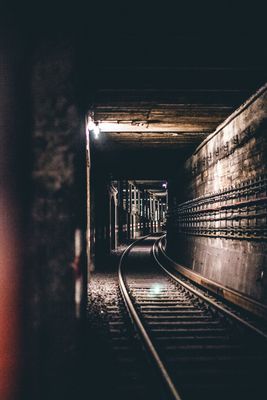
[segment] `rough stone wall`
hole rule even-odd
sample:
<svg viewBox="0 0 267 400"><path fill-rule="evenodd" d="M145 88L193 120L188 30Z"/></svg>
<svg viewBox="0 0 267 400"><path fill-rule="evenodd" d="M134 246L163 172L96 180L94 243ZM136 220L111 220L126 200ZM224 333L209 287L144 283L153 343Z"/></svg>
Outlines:
<svg viewBox="0 0 267 400"><path fill-rule="evenodd" d="M27 277L28 261L25 256L25 248L27 248L28 199L29 179L30 140L29 105L29 79L28 44L24 35L18 35L7 29L4 36L2 30L5 24L0 23L0 311L0 371L1 376L0 383L0 399L18 399L23 391L22 379L25 362L26 344L26 332L25 293L24 289Z"/></svg>
<svg viewBox="0 0 267 400"><path fill-rule="evenodd" d="M31 239L32 281L30 287L33 322L35 327L33 338L36 342L37 347L33 351L37 368L41 368L40 377L46 383L37 383L47 395L46 398L54 398L55 393L63 389L63 382L53 382L53 376L64 375L65 368L69 368L71 360L70 354L73 350L73 341L75 337L74 276L71 264L74 258L74 232L77 227L81 228L82 208L86 207L84 196L86 196L86 189L84 185L84 195L81 194L82 183L85 178L85 162L82 169L84 145L82 138L83 133L82 118L76 106L74 76L74 54L72 44L67 42L50 43L39 43L34 55L32 77L33 132L33 166L32 170L33 194L31 230ZM84 225L86 220L84 214Z"/></svg>
<svg viewBox="0 0 267 400"><path fill-rule="evenodd" d="M184 169L177 180L172 183L168 240L168 250L180 263L214 281L243 293L260 302L267 303L267 269L266 192L267 182L266 178L267 166L267 88L264 87L209 137L186 162Z"/></svg>
<svg viewBox="0 0 267 400"><path fill-rule="evenodd" d="M33 94L34 126L33 140L34 158L33 172L34 190L33 215L34 227L34 242L37 247L34 248L34 254L39 255L37 268L43 270L44 290L51 294L46 301L62 300L62 296L66 296L62 283L66 278L73 255L73 245L75 185L75 157L76 141L80 134L80 119L74 103L74 96L72 84L72 70L71 49L65 44L51 47L47 43L35 55L35 62L33 72L32 90Z"/></svg>

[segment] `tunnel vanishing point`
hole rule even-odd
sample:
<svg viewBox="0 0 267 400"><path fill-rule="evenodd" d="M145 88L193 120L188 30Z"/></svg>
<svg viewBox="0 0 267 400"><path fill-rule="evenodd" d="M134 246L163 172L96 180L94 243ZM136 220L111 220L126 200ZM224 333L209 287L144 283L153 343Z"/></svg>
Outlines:
<svg viewBox="0 0 267 400"><path fill-rule="evenodd" d="M267 315L267 102L266 37L263 9L254 5L208 2L204 4L178 1L175 6L142 3L93 1L85 3L6 4L0 18L0 400L10 400L113 399L224 399L265 398L264 373L266 369Z"/></svg>

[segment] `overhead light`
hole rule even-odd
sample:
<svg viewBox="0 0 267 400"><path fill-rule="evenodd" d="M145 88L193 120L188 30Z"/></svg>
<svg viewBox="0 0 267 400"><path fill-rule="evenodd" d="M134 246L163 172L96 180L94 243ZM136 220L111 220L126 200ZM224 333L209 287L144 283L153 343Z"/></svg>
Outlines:
<svg viewBox="0 0 267 400"><path fill-rule="evenodd" d="M95 125L94 130L93 128L95 139L98 139L100 134L100 129L98 125Z"/></svg>
<svg viewBox="0 0 267 400"><path fill-rule="evenodd" d="M88 121L87 128L89 131L93 131L95 127L95 124L91 116L90 118L89 116Z"/></svg>
<svg viewBox="0 0 267 400"><path fill-rule="evenodd" d="M89 116L87 124L87 132L90 133L88 132L93 132L94 134L95 139L98 139L100 134L100 129L99 124L94 122L93 118L90 116Z"/></svg>

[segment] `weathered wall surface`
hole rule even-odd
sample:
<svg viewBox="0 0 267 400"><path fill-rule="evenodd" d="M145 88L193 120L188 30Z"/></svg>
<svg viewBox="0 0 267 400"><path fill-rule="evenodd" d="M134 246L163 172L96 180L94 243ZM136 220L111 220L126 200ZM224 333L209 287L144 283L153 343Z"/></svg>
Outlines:
<svg viewBox="0 0 267 400"><path fill-rule="evenodd" d="M69 386L64 383L64 371L70 367L71 358L70 354L73 350L73 341L75 337L74 276L71 264L74 259L74 230L87 222L84 211L86 205L85 166L82 118L76 105L74 77L74 55L72 43L59 41L51 46L47 39L44 43L39 43L34 55L32 77L33 127L33 198L31 222L31 243L32 280L30 288L33 320L36 329L33 339L37 341L37 349L34 349L37 366L42 369L40 377L46 382L43 387L38 381L45 398L56 398L57 393L67 392ZM57 376L57 383L52 380Z"/></svg>
<svg viewBox="0 0 267 400"><path fill-rule="evenodd" d="M266 198L267 176L267 87L264 87L240 109L226 120L226 122L200 146L192 157L188 159L179 178L171 184L169 229L168 236L168 252L182 264L205 276L223 285L241 292L263 303L267 303L267 230L266 226L267 204Z"/></svg>
<svg viewBox="0 0 267 400"><path fill-rule="evenodd" d="M1 20L0 27L0 355L0 399L18 399L22 391L22 372L25 361L25 332L26 320L24 312L25 308L25 296L24 287L28 264L25 255L25 249L27 245L28 199L29 173L30 145L29 100L29 64L27 59L28 51L28 44L24 35L17 35L7 30L3 36L2 31L3 25Z"/></svg>
<svg viewBox="0 0 267 400"><path fill-rule="evenodd" d="M42 292L47 292L42 301L52 302L62 299L65 295L63 282L66 278L73 255L73 233L74 225L73 216L74 194L75 160L75 141L80 132L80 122L73 98L71 83L71 49L63 45L51 48L46 43L35 55L35 61L32 86L33 97L34 121L33 139L34 157L33 173L34 189L33 216L34 241L33 254L37 256L36 266L42 275Z"/></svg>

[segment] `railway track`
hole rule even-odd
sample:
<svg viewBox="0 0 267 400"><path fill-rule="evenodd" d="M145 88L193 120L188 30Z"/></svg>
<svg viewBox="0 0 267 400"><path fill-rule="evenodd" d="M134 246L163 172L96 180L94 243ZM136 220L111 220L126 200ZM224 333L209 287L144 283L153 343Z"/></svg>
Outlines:
<svg viewBox="0 0 267 400"><path fill-rule="evenodd" d="M240 314L236 316L229 310L229 306L225 307L210 296L207 298L190 284L180 280L168 273L156 258L153 248L158 237L149 236L134 243L127 248L120 261L119 270L119 286L128 312L151 361L155 367L164 387L164 399L260 399L264 398L265 383L267 360L267 340L264 332L248 323Z"/></svg>

